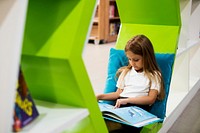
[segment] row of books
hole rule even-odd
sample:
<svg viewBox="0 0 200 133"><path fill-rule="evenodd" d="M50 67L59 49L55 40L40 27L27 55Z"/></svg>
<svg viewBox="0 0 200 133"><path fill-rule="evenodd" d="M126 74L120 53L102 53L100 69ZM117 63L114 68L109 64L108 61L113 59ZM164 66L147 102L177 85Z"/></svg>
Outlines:
<svg viewBox="0 0 200 133"><path fill-rule="evenodd" d="M112 18L120 16L118 14L118 13L117 9L115 5L110 5L109 10L109 18Z"/></svg>
<svg viewBox="0 0 200 133"><path fill-rule="evenodd" d="M109 35L113 36L111 35L117 35L119 31L120 26L120 22L114 22L116 23L112 22L114 23L110 23L109 31Z"/></svg>

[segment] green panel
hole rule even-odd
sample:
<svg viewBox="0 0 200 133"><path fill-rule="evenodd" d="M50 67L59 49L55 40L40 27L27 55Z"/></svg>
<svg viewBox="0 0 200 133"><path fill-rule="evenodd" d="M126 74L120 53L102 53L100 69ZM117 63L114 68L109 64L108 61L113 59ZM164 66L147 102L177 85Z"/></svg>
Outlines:
<svg viewBox="0 0 200 133"><path fill-rule="evenodd" d="M22 67L25 72L25 76L27 81L31 81L32 82L28 82L28 85L34 98L52 102L64 104L77 106L81 106L84 104L83 99L79 90L78 89L77 82L72 71L72 69L68 61L66 60L52 58L48 58L35 56L23 55L22 60Z"/></svg>
<svg viewBox="0 0 200 133"><path fill-rule="evenodd" d="M156 25L152 25L134 24L125 24L127 23L123 24L122 23L118 39L116 45L117 48L120 49L124 49L125 46L128 40L134 36L138 34L143 34L147 36L152 42L153 46L154 44L154 49L156 52L163 53L175 53L176 51L179 34L179 26L174 26Z"/></svg>
<svg viewBox="0 0 200 133"><path fill-rule="evenodd" d="M152 123L154 124L150 124L144 127L140 133L158 133L158 132L162 126L164 124L160 123Z"/></svg>
<svg viewBox="0 0 200 133"><path fill-rule="evenodd" d="M92 88L91 83L87 82L88 80L89 82L89 77L87 76L87 72L84 66L84 64L83 60L80 60L79 57L75 56L73 56L73 60L70 60L70 65L71 63L72 67L75 77L79 82L77 83L80 88L81 88L80 90L82 94L83 96L84 94L83 101L89 101L85 103L88 108L89 110L90 108L91 113L90 117L91 117L93 123L95 123L95 127L98 131L98 132L102 133L107 132L106 126L105 128L100 128L100 125L97 124L98 122L103 120L102 115L98 107L97 109L96 106L93 106L97 104L96 98L94 92L89 88ZM105 122L104 125L105 127ZM95 97L95 101L94 99Z"/></svg>
<svg viewBox="0 0 200 133"><path fill-rule="evenodd" d="M97 104L97 102L93 90L82 59L82 52L84 44L87 40L86 39L90 23L96 2L95 0L33 0L29 0L26 25L23 44L21 65L28 85L33 97L42 100L79 107L84 107L88 109L90 114L89 130L97 133L108 132Z"/></svg>
<svg viewBox="0 0 200 133"><path fill-rule="evenodd" d="M175 54L176 52L179 36L181 25L179 0L156 0L152 1L148 0L116 0L120 17L121 23L121 25L116 45L117 50L118 49L124 49L125 46L128 40L132 38L134 36L138 34L143 34L147 36L151 41L154 47L155 52L158 53L170 53ZM163 123L157 123L146 126L145 126L141 132L144 133L155 133L161 128L162 124Z"/></svg>
<svg viewBox="0 0 200 133"><path fill-rule="evenodd" d="M75 33L77 25L75 20L74 22L75 24L71 26L67 26L67 24L71 24L73 20L72 18L71 21L67 21L69 17L67 16L72 16L71 14L76 6L79 4L79 1L67 0L57 0L56 2L53 0L30 0L29 3L27 19L25 32L24 43L26 44L23 48L23 54L34 54L34 55L39 53L42 54L40 51L44 51L43 55L47 56L48 55L44 55L49 51L49 54L56 56L57 54L62 55L67 55L69 54L72 40ZM65 45L68 42L70 45ZM69 34L69 31L71 31L71 34ZM59 46L57 47L55 49L55 46Z"/></svg>
<svg viewBox="0 0 200 133"><path fill-rule="evenodd" d="M116 0L120 17L121 22L124 23L146 24L151 24L170 25L180 25L180 17L179 0L135 0Z"/></svg>
<svg viewBox="0 0 200 133"><path fill-rule="evenodd" d="M43 1L35 0L36 1L31 0L29 3L29 7L26 25L24 41L27 44L23 48L23 54L27 54L57 58L69 58L73 45L80 45L76 48L79 49L79 53L75 54L81 54L84 42L83 37L85 39L88 29L84 24L88 25L89 19L85 19L91 16L91 13L86 13L92 10L85 11L84 7L86 3L85 1L75 0L57 0L56 2L53 0L41 0ZM80 12L85 13L87 14L82 15ZM79 40L80 37L83 40Z"/></svg>

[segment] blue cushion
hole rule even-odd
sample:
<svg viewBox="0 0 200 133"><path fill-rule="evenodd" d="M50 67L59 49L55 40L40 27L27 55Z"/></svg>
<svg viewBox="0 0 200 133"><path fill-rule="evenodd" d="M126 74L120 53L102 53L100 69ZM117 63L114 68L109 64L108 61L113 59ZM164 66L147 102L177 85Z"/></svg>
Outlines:
<svg viewBox="0 0 200 133"><path fill-rule="evenodd" d="M117 88L116 86L117 80L116 73L117 71L120 67L128 65L128 60L125 54L124 50L119 50L112 48L110 49L109 62L108 60L107 76L104 92L105 93L115 92ZM114 104L114 101L105 101L107 100L103 101L103 102L111 104Z"/></svg>
<svg viewBox="0 0 200 133"><path fill-rule="evenodd" d="M107 75L106 84L105 88L104 93L115 92L117 88L116 87L116 82L117 80L115 74L116 76L116 72L120 67L128 65L128 60L126 56L124 51L122 50L117 50L113 48L111 48L110 51L109 59L108 64L108 70L107 68L108 72Z"/></svg>
<svg viewBox="0 0 200 133"><path fill-rule="evenodd" d="M163 74L165 88L166 94L166 96L164 100L160 101L157 100L152 106L152 108L150 112L154 114L163 119L165 117L166 111L166 104L169 91L170 83L171 82L172 68L174 61L174 54L163 54L157 53L155 54L157 62L161 70L162 76ZM108 73L105 86L104 93L106 93L115 92L117 88L116 85L117 80L116 76L116 72L120 67L128 65L128 60L125 54L124 50L118 50L114 48L111 48L110 51L108 66ZM110 101L109 101L103 101L113 105L114 102Z"/></svg>
<svg viewBox="0 0 200 133"><path fill-rule="evenodd" d="M157 100L152 106L151 110L150 112L154 114L163 119L165 118L166 110L167 99L168 97L171 80L171 77L173 69L173 66L175 54L166 54L168 53L160 54L156 53L156 60L158 64L162 74L164 81L165 91L166 95L164 100L160 101Z"/></svg>

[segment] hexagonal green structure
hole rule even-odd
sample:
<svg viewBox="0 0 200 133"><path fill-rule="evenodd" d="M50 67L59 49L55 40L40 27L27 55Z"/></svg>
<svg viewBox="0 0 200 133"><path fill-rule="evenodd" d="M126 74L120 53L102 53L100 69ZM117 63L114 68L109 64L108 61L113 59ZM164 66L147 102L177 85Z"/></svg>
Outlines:
<svg viewBox="0 0 200 133"><path fill-rule="evenodd" d="M83 107L89 110L88 124L83 131L92 132L107 132L107 130L98 107L95 96L85 68L82 57L82 52L86 39L86 38L96 2L95 0L30 0L28 7L27 17L22 53L21 65L29 88L32 96L36 99L62 104L69 105L75 107ZM84 124L83 122L78 125Z"/></svg>
<svg viewBox="0 0 200 133"><path fill-rule="evenodd" d="M116 47L120 49L123 49L127 41L132 37L137 34L144 34L148 36L152 42L153 43L155 52L164 53L171 53L175 54L176 52L178 39L179 39L180 28L181 26L179 0L161 0L163 1L157 0L152 1L140 0L141 1L133 0L116 0L119 12L121 23L121 27L119 35L117 41Z"/></svg>
<svg viewBox="0 0 200 133"><path fill-rule="evenodd" d="M117 50L118 49L124 49L125 46L128 40L134 36L138 34L143 34L147 36L152 42L154 49L156 53L169 54L175 55L176 53L179 36L181 26L179 0L156 0L152 1L146 0L116 0L120 17L121 23L120 31L118 37L116 45ZM157 133L160 128L161 128L162 124L163 123L155 123L144 127L141 132L144 133Z"/></svg>

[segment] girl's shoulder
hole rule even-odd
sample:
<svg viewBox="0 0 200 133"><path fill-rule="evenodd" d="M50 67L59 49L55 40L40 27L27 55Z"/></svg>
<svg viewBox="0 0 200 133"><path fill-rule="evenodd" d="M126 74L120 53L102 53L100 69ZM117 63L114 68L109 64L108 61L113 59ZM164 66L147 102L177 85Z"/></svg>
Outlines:
<svg viewBox="0 0 200 133"><path fill-rule="evenodd" d="M123 72L124 74L124 72L126 68L126 66L122 66L124 67L121 67L117 70L116 75L118 78Z"/></svg>

